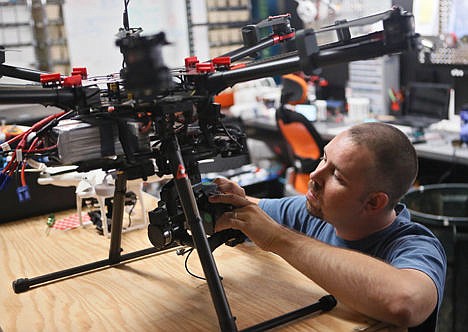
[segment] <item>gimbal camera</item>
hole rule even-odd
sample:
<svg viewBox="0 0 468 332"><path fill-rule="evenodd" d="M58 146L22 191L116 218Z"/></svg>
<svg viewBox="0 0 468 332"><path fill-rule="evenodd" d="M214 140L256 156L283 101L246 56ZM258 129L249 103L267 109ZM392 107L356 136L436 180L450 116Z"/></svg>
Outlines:
<svg viewBox="0 0 468 332"><path fill-rule="evenodd" d="M219 105L213 102L213 97L228 87L249 80L301 71L308 75L323 66L371 58L418 48L420 39L414 32L414 17L395 6L386 12L351 21L343 21L317 31L311 29L296 31L289 25L289 15L272 16L256 25L245 26L242 30L244 46L217 58L201 62L194 56L186 58L184 68L169 69L164 63L160 48L168 44L163 32L150 36L140 36L139 29L130 29L124 14L124 26L116 43L123 55L125 65L119 74L98 78L88 78L86 68L75 68L69 77L7 66L1 58L0 74L41 83L37 86L0 88L0 104L33 103L56 106L64 110L39 122L25 133L2 144L3 154L11 156L11 161L0 174L0 189L6 186L13 174L38 161L50 164L78 164L78 172L93 169L115 170L117 174L115 189L109 259L31 279L18 279L13 284L15 292L22 292L37 284L108 265L179 245L188 245L197 249L222 331L237 331L235 320L231 313L212 254L215 247L224 243L233 245L243 240L243 235L236 231L213 232L214 219L231 207L210 205L206 197L216 191L215 187L201 183L198 161L219 155L228 157L246 153L246 136L239 127L225 124ZM126 179L146 178L154 174L174 176L172 180L162 188L160 204L150 214L149 237L155 248L125 255L119 253ZM262 60L251 59L260 50L286 40L294 40L297 50ZM356 37L351 37L350 28L373 23L382 20L383 30ZM317 45L316 33L335 30L339 40L325 45ZM259 29L269 27L273 33L261 39ZM326 300L327 305L319 306L319 310L330 310L335 304ZM20 193L24 199L26 184L22 183Z"/></svg>

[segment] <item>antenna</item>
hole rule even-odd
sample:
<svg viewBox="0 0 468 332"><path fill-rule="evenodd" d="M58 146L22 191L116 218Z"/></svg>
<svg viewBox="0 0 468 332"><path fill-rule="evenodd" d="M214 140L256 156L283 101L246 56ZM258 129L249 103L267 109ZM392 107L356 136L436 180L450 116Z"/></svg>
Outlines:
<svg viewBox="0 0 468 332"><path fill-rule="evenodd" d="M128 5L130 0L124 0L124 4L123 21L123 25L125 30L128 31L130 30L129 24L128 13Z"/></svg>

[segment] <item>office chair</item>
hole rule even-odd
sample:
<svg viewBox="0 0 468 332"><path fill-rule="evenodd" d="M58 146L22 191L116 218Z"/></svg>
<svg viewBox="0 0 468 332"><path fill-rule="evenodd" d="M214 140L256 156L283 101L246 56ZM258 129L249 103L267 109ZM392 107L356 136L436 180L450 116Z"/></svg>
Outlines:
<svg viewBox="0 0 468 332"><path fill-rule="evenodd" d="M282 85L280 105L284 105L288 104L291 105L304 104L308 102L308 91L307 82L301 77L295 74L288 74L282 76Z"/></svg>
<svg viewBox="0 0 468 332"><path fill-rule="evenodd" d="M307 193L310 172L313 171L320 161L320 158L323 152L324 143L320 135L316 130L312 123L303 115L294 111L295 105L308 103L308 95L307 82L301 77L295 74L282 75L281 105L276 112L276 119L277 125L283 137L288 144L288 154L293 166L287 169L285 192L286 195L292 194Z"/></svg>
<svg viewBox="0 0 468 332"><path fill-rule="evenodd" d="M323 153L324 143L320 135L310 121L306 119L304 115L287 109L281 106L276 112L276 119L277 125L282 135L287 142L290 149L290 153L293 163L293 167L288 170L287 179L287 185L290 184L295 190L291 194L300 193L305 194L308 189L309 175L317 166Z"/></svg>

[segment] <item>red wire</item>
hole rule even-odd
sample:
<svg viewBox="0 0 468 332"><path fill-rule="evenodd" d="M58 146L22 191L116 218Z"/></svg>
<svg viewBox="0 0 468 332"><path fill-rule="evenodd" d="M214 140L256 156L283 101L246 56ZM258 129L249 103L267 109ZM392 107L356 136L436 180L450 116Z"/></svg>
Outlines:
<svg viewBox="0 0 468 332"><path fill-rule="evenodd" d="M23 133L12 138L5 143L10 144L20 139L25 139L31 132L41 128L42 126L59 117L66 113L65 112L61 112L59 113L53 114L39 121L33 125L33 126Z"/></svg>
<svg viewBox="0 0 468 332"><path fill-rule="evenodd" d="M37 153L38 153L52 150L57 148L57 144L56 144L52 146L51 146L38 149L36 149L32 152Z"/></svg>
<svg viewBox="0 0 468 332"><path fill-rule="evenodd" d="M26 162L23 161L22 163L21 172L21 184L22 186L26 186L25 172Z"/></svg>
<svg viewBox="0 0 468 332"><path fill-rule="evenodd" d="M22 186L26 186L25 170L26 166L27 163L23 159L21 170L21 184ZM39 137L35 137L28 150L27 149L27 153L30 153L35 147L40 139Z"/></svg>
<svg viewBox="0 0 468 332"><path fill-rule="evenodd" d="M14 171L14 170L17 166L18 162L16 161L14 161L12 165L13 165L12 169L10 170L9 171L8 176L12 177L11 176L13 175Z"/></svg>
<svg viewBox="0 0 468 332"><path fill-rule="evenodd" d="M12 157L10 161L4 168L2 171L2 173L7 173L11 166L16 162L15 159L16 155L16 151L14 151L12 155Z"/></svg>
<svg viewBox="0 0 468 332"><path fill-rule="evenodd" d="M31 132L36 131L42 127L46 124L59 117L66 113L65 111L59 113L53 114L39 121L23 133L12 138L5 143L7 144L11 144L16 141L21 139L16 148L22 150L26 142L28 136ZM2 171L3 174L9 172L10 176L16 167L18 163L15 160L16 155L16 151L13 151L12 157L9 163L5 167ZM28 151L29 152L31 151L31 147Z"/></svg>
<svg viewBox="0 0 468 332"><path fill-rule="evenodd" d="M35 137L28 150L27 149L27 153L31 153L34 148L35 148L37 144L40 139L39 137Z"/></svg>

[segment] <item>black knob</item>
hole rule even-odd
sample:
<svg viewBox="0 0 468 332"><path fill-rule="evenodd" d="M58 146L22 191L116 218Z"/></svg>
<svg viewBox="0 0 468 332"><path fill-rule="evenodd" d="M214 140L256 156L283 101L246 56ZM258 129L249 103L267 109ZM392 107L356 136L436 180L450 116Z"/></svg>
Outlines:
<svg viewBox="0 0 468 332"><path fill-rule="evenodd" d="M159 250L163 249L163 248L171 243L173 238L172 234L172 230L159 227L155 225L150 224L148 227L148 237L153 246Z"/></svg>

